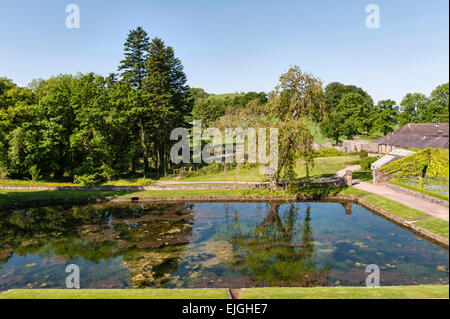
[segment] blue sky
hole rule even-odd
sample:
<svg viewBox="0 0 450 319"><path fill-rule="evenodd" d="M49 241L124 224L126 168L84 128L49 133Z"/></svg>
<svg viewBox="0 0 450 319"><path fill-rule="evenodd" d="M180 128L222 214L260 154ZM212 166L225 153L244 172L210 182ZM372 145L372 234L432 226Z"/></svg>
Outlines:
<svg viewBox="0 0 450 319"><path fill-rule="evenodd" d="M407 92L418 92L429 94L434 87L449 80L449 8L448 0L294 0L257 0L127 0L38 0L0 0L0 76L6 76L23 86L35 78L46 78L61 73L94 72L104 75L115 71L123 53L123 43L129 30L139 25L144 27L151 37L158 36L175 49L176 55L182 60L190 87L201 87L212 93L231 93L237 91L269 91L276 85L279 75L294 64L322 79L325 84L334 81L361 86L376 100L391 98L399 102ZM71 3L79 5L81 13L81 29L66 29L66 6ZM380 29L368 29L365 24L367 4L380 5Z"/></svg>

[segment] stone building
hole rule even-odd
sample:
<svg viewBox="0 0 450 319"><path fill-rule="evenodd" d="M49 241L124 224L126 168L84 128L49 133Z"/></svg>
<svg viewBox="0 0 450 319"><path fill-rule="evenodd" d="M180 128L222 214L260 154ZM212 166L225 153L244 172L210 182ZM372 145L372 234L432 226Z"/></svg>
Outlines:
<svg viewBox="0 0 450 319"><path fill-rule="evenodd" d="M412 148L421 149L432 148L449 149L449 123L412 123L406 125L395 131L375 141L378 145L378 153L384 154L388 154L396 149L408 149Z"/></svg>

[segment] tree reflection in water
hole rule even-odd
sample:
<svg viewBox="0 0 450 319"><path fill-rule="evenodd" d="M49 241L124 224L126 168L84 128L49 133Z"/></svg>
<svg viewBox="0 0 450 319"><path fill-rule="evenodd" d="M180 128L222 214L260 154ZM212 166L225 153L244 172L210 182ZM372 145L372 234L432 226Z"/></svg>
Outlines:
<svg viewBox="0 0 450 319"><path fill-rule="evenodd" d="M231 267L238 270L245 276L249 276L254 282L249 284L256 286L328 286L328 275L331 270L331 264L320 268L315 261L313 231L311 225L311 217L310 206L307 207L302 221L298 208L294 203L290 205L285 213L280 216L279 209L280 205L272 202L264 220L255 222L251 219L244 221L240 220L237 211L234 212L234 218L227 218L227 224L223 230L217 233L216 238L220 240L231 240L235 254L234 263Z"/></svg>
<svg viewBox="0 0 450 319"><path fill-rule="evenodd" d="M192 204L151 204L141 204L129 205L108 204L79 206L63 206L43 207L13 210L0 212L0 273L2 268L14 254L18 256L38 255L42 258L47 258L46 265L53 263L57 265L64 264L74 260L98 263L122 257L124 266L130 270L129 281L133 287L155 286L164 287L171 275L176 269L185 244L189 242L189 237L191 233L193 216ZM21 273L16 276L10 275L10 281L18 280L25 275ZM56 286L64 282L63 277L54 280ZM46 283L49 288L53 285L47 279ZM64 278L67 275L59 271ZM9 279L2 278L4 283ZM130 283L123 283L127 287Z"/></svg>

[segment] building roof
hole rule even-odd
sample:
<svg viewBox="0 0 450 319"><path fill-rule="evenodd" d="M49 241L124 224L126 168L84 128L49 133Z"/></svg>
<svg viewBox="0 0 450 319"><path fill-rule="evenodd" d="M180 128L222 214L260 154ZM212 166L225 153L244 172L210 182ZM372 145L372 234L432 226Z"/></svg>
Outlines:
<svg viewBox="0 0 450 319"><path fill-rule="evenodd" d="M375 141L376 143L407 148L416 148L420 149L431 148L449 149L449 123L414 123L412 124L408 124L393 132Z"/></svg>
<svg viewBox="0 0 450 319"><path fill-rule="evenodd" d="M379 159L373 163L371 165L371 170L377 170L386 165L392 162L410 155L414 154L415 152L407 150L403 150L397 149L395 150L394 150L390 153Z"/></svg>

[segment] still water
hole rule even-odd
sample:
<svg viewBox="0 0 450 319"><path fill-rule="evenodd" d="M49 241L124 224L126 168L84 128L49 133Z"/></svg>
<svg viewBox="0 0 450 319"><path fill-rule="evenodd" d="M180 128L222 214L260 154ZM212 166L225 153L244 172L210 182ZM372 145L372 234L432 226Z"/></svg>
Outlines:
<svg viewBox="0 0 450 319"><path fill-rule="evenodd" d="M365 271L368 264L379 265L382 285L449 284L449 254L447 250L376 215L356 204L329 202L296 202L287 204L275 203L144 203L74 205L43 207L0 211L0 290L15 288L65 288L66 266L74 263L80 267L81 288L142 288L146 287L197 288L276 286L363 286L368 275Z"/></svg>

